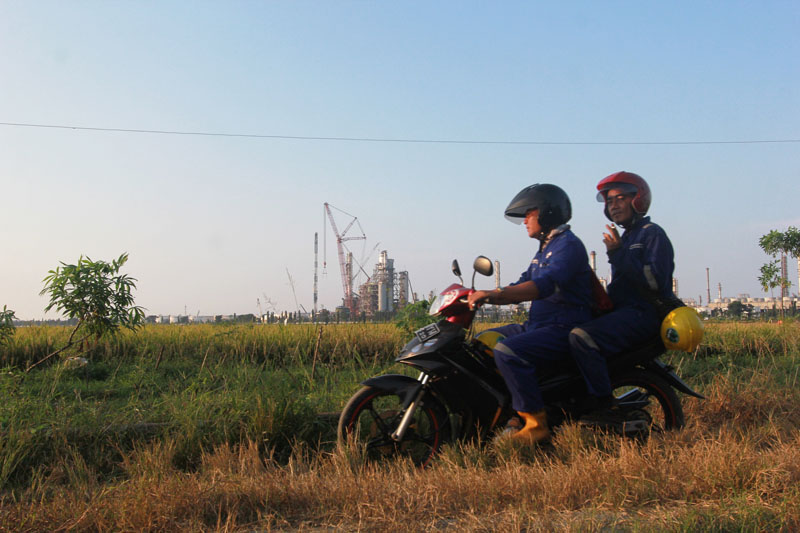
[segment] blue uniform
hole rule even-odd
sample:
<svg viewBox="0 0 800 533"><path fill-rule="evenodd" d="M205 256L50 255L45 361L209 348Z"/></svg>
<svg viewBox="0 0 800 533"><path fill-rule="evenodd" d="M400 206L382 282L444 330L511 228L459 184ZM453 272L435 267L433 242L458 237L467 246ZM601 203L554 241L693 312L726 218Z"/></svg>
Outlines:
<svg viewBox="0 0 800 533"><path fill-rule="evenodd" d="M644 342L656 334L660 327L660 319L648 296L667 298L672 296L672 279L674 268L674 253L671 243L663 229L650 221L650 217L642 217L622 234L620 247L607 253L611 267L612 280L608 287L608 293L614 305L613 311L572 330L569 340L573 356L586 381L588 392L597 398L611 395L611 386L606 362L606 358Z"/></svg>
<svg viewBox="0 0 800 533"><path fill-rule="evenodd" d="M512 394L512 406L515 410L525 412L538 412L544 407L537 383L537 367L550 366L563 359L569 350L568 334L575 325L585 322L591 317L591 272L585 246L569 229L569 225L562 225L552 231L533 259L529 267L512 286L532 280L539 292L539 297L531 303L528 319L524 324L513 324L494 329L507 337L495 346L494 354L496 363Z"/></svg>

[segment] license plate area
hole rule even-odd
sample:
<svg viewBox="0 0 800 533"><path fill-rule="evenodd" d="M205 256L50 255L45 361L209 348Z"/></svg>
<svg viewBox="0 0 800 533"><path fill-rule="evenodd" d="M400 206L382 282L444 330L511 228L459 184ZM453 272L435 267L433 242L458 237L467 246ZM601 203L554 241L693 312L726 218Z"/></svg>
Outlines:
<svg viewBox="0 0 800 533"><path fill-rule="evenodd" d="M423 327L419 329L415 332L415 335L420 342L424 342L434 337L440 333L440 329L437 323L433 323Z"/></svg>

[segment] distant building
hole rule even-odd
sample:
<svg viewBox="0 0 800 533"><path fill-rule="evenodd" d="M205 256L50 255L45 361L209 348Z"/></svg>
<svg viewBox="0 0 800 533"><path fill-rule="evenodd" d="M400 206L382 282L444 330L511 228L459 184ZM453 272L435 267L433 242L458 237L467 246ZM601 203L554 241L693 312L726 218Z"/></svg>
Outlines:
<svg viewBox="0 0 800 533"><path fill-rule="evenodd" d="M388 257L388 253L384 250L380 254L379 260L374 269L373 274L368 281L360 286L358 298L358 312L366 317L373 317L379 313L391 313L406 306L408 302L410 285L408 272L404 271L395 273L394 260Z"/></svg>
<svg viewBox="0 0 800 533"><path fill-rule="evenodd" d="M721 312L727 311L728 307L731 302L738 301L745 305L752 306L754 313L760 314L767 310L780 309L781 305L781 299L770 297L751 297L747 294L741 294L737 297L726 297L713 299L711 302L704 306L699 306L694 299L683 299L684 303L689 306L695 308L699 312L712 313L716 311ZM783 309L791 309L793 304L797 306L800 300L797 296L783 298Z"/></svg>

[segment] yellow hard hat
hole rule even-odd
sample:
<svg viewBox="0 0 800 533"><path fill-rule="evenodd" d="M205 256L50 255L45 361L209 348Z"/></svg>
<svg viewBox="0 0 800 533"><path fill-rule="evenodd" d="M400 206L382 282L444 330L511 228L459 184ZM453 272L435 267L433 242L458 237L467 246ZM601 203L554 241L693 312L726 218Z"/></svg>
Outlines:
<svg viewBox="0 0 800 533"><path fill-rule="evenodd" d="M501 340L505 338L505 336L496 331L491 330L487 330L482 332L475 337L475 341L479 342L485 345L488 350L488 355L492 356L495 345Z"/></svg>
<svg viewBox="0 0 800 533"><path fill-rule="evenodd" d="M697 312L691 307L682 306L671 311L662 322L661 329L661 337L666 348L672 350L680 350L688 352L693 352L699 345L703 337L703 325Z"/></svg>

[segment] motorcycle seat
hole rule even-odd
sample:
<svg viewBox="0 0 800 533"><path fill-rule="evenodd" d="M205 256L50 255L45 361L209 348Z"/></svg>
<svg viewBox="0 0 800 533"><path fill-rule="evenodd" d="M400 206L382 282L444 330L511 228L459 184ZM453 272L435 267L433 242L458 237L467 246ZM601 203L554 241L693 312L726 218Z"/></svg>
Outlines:
<svg viewBox="0 0 800 533"><path fill-rule="evenodd" d="M666 351L660 336L656 335L642 343L628 350L608 356L607 361L610 373L620 369L629 368L656 358ZM539 369L540 373L540 383L551 382L564 382L581 374L573 358L568 354L560 361L551 363Z"/></svg>
<svg viewBox="0 0 800 533"><path fill-rule="evenodd" d="M656 358L663 354L666 350L660 335L655 335L643 343L635 346L630 349L617 354L610 355L608 358L609 370L612 371L615 369L623 367L627 368Z"/></svg>

